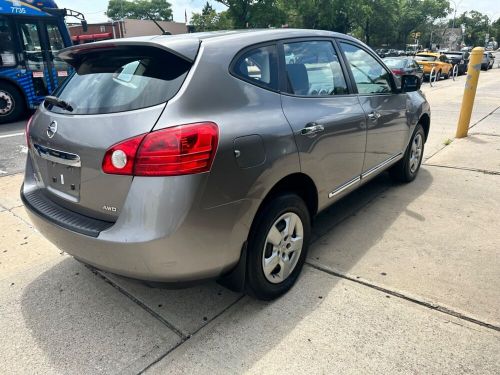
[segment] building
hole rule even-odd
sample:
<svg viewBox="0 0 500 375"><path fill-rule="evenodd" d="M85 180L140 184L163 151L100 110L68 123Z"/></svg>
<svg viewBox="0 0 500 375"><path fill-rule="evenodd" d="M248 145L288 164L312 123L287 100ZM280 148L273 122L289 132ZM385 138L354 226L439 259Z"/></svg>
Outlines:
<svg viewBox="0 0 500 375"><path fill-rule="evenodd" d="M118 21L111 21L102 23L88 24L88 29L84 32L81 24L68 25L71 37L74 44L80 44L109 39L131 37L153 35L161 35L162 31L153 21L149 20L126 19ZM168 21L157 21L160 26L167 32L173 35L187 33L188 29L185 23L172 22Z"/></svg>

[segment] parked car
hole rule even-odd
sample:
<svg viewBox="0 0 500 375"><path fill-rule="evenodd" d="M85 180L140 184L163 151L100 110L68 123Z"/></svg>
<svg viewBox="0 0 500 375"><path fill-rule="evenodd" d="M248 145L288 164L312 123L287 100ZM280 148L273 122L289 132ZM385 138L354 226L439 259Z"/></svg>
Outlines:
<svg viewBox="0 0 500 375"><path fill-rule="evenodd" d="M447 52L446 55L449 60L453 66L453 69L456 65L458 70L457 74L460 75L466 74L468 67L469 60L470 54L469 52L451 51L452 52Z"/></svg>
<svg viewBox="0 0 500 375"><path fill-rule="evenodd" d="M415 59L419 65L423 68L424 73L424 77L429 78L433 67L437 76L437 81L443 77L447 79L451 76L452 72L453 66L445 55L443 54L428 52L421 52L416 54Z"/></svg>
<svg viewBox="0 0 500 375"><path fill-rule="evenodd" d="M413 58L409 57L390 57L383 59L384 63L390 68L393 73L400 78L405 75L414 75L418 77L422 82L423 78L423 69Z"/></svg>
<svg viewBox="0 0 500 375"><path fill-rule="evenodd" d="M495 57L492 52L486 52L483 54L483 58L481 64L481 69L484 70L488 70L492 68L493 68L494 64Z"/></svg>
<svg viewBox="0 0 500 375"><path fill-rule="evenodd" d="M260 299L272 299L288 291L296 281L306 258L314 215L385 170L398 181L411 182L418 173L430 124L430 109L416 76L406 76L399 84L384 63L368 46L349 36L326 31L279 29L254 31L205 33L120 39L76 46L61 51L58 56L76 69L61 88L45 100L27 125L28 156L21 196L32 222L45 237L75 258L100 269L138 279L179 283L216 277L235 290L243 290Z"/></svg>
<svg viewBox="0 0 500 375"><path fill-rule="evenodd" d="M375 51L379 57L383 58L386 57L386 56L388 52L386 49L376 49Z"/></svg>

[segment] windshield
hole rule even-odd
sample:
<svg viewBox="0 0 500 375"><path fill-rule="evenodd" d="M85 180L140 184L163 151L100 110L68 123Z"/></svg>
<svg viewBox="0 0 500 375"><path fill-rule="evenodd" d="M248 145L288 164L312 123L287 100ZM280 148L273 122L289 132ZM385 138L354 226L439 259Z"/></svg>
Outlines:
<svg viewBox="0 0 500 375"><path fill-rule="evenodd" d="M166 102L176 94L182 84L191 64L184 60L170 53L158 49L135 47L133 51L129 48L112 51L96 53L90 53L84 57L74 73L55 94L60 99L66 102L73 107L72 114L98 114L128 111L152 106ZM60 113L69 113L63 109L49 104L49 110Z"/></svg>
<svg viewBox="0 0 500 375"><path fill-rule="evenodd" d="M383 59L384 63L390 68L404 68L406 65L406 60L404 59Z"/></svg>
<svg viewBox="0 0 500 375"><path fill-rule="evenodd" d="M437 59L437 57L436 56L428 55L416 55L415 58L416 61L436 61Z"/></svg>

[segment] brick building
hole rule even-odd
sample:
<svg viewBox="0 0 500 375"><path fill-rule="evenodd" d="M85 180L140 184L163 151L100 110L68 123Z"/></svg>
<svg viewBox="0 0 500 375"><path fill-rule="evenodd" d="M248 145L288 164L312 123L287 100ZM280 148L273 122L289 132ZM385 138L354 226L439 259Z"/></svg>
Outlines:
<svg viewBox="0 0 500 375"><path fill-rule="evenodd" d="M130 37L152 35L160 35L162 32L154 22L150 20L124 19L126 20L112 21L102 23L88 24L88 29L85 33L82 28L81 24L68 25L71 37L74 44L80 44L109 39ZM188 30L186 24L182 23L165 21L157 21L164 30L174 35L177 34L187 33Z"/></svg>

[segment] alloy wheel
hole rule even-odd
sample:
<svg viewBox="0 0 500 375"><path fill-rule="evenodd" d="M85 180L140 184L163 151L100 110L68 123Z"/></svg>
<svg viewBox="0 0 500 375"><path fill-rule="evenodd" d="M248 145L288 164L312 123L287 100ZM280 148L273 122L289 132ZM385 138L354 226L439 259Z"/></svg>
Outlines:
<svg viewBox="0 0 500 375"><path fill-rule="evenodd" d="M410 171L413 175L415 173L419 166L422 155L423 143L423 139L421 134L417 133L413 140L411 148L409 167L410 165Z"/></svg>
<svg viewBox="0 0 500 375"><path fill-rule="evenodd" d="M274 284L280 283L286 280L293 271L300 257L303 248L304 232L303 224L299 216L292 212L287 212L280 216L272 225L267 235L263 251L262 262L262 266L265 277L270 282Z"/></svg>

